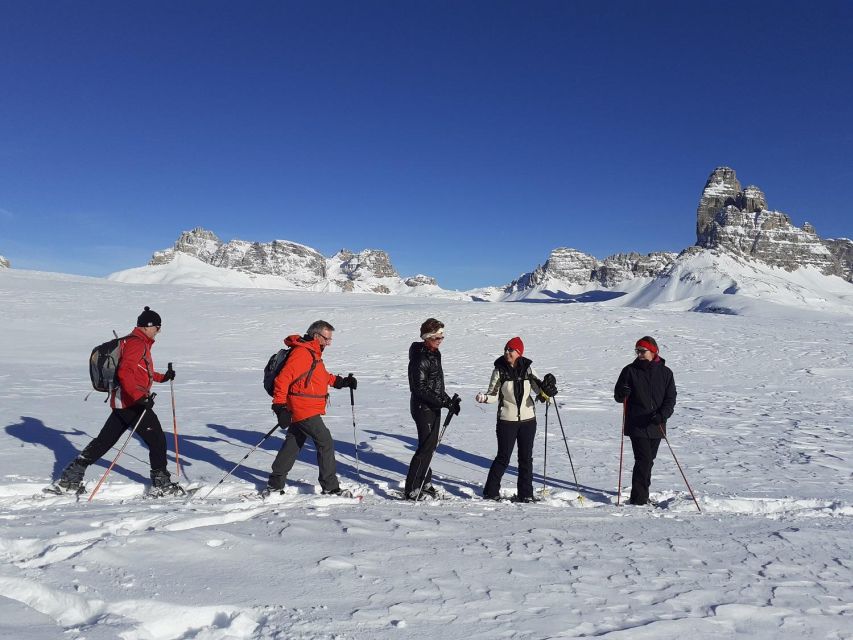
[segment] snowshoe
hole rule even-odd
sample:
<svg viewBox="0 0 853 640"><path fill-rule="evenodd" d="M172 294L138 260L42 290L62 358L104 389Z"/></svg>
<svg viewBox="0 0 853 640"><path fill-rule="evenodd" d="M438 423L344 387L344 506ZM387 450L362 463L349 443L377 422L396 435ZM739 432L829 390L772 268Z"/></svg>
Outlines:
<svg viewBox="0 0 853 640"><path fill-rule="evenodd" d="M162 470L152 470L150 475L152 483L150 488L146 496L153 498L168 496L183 496L187 495L187 491L182 486L177 483L172 481L168 471Z"/></svg>
<svg viewBox="0 0 853 640"><path fill-rule="evenodd" d="M74 484L60 480L42 489L43 493L56 495L60 496L65 495L82 495L86 493L85 483L81 482Z"/></svg>
<svg viewBox="0 0 853 640"><path fill-rule="evenodd" d="M270 486L266 486L261 490L259 491L258 495L262 501L268 498L272 495L284 495L285 493L284 488L278 489Z"/></svg>
<svg viewBox="0 0 853 640"><path fill-rule="evenodd" d="M356 497L354 493L348 489L344 489L339 488L329 491L322 491L322 495L332 495L340 497L348 498L352 498Z"/></svg>
<svg viewBox="0 0 853 640"><path fill-rule="evenodd" d="M510 501L516 503L524 503L529 504L536 503L540 502L540 499L533 496L520 497L516 495L510 498Z"/></svg>

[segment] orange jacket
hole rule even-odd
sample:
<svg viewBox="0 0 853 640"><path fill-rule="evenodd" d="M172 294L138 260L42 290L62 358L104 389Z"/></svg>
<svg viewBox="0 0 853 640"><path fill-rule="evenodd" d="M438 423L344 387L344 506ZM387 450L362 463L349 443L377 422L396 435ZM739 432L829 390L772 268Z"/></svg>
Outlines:
<svg viewBox="0 0 853 640"><path fill-rule="evenodd" d="M335 382L336 376L327 371L322 360L322 352L319 342L316 338L308 341L298 335L291 335L284 340L285 345L293 349L281 371L276 378L274 383L273 404L286 404L292 413L292 422L299 422L313 416L325 414L325 410L329 386Z"/></svg>

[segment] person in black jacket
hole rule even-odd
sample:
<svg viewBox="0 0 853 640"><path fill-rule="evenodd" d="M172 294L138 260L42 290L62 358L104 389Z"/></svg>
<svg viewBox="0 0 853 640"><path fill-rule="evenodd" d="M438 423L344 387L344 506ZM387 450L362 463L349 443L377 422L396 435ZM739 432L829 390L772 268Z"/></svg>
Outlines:
<svg viewBox="0 0 853 640"><path fill-rule="evenodd" d="M655 339L645 335L635 345L636 360L622 369L614 389L615 402L626 403L625 419L623 435L630 437L635 460L632 476L632 484L629 504L643 505L648 502L652 468L661 440L665 436L667 420L672 416L676 402L676 388L672 371L665 364L665 360L659 356L659 349Z"/></svg>
<svg viewBox="0 0 853 640"><path fill-rule="evenodd" d="M408 379L411 393L410 410L416 425L418 434L418 447L411 461L406 480L404 493L407 499L416 500L426 497L436 497L437 492L431 481L431 460L438 443L440 428L441 409L446 408L458 415L459 407L446 392L439 348L444 338L444 324L437 319L429 318L420 327L422 342L413 342L409 349ZM423 492L419 493L422 484Z"/></svg>

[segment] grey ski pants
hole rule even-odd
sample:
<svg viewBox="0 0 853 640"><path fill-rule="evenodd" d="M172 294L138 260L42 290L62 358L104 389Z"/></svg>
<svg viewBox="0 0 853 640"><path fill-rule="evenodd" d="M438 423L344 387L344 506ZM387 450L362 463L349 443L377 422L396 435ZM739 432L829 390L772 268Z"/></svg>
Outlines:
<svg viewBox="0 0 853 640"><path fill-rule="evenodd" d="M336 463L334 453L334 441L321 416L317 415L290 425L285 440L272 465L272 470L267 484L274 489L283 489L288 474L291 470L307 438L311 438L316 449L319 474L319 481L322 491L329 492L339 489L339 483L336 471Z"/></svg>

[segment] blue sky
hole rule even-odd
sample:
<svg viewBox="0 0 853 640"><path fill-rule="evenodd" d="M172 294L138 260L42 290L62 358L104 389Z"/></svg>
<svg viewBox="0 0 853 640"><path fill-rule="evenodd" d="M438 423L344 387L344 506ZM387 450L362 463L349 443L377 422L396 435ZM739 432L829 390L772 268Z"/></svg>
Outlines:
<svg viewBox="0 0 853 640"><path fill-rule="evenodd" d="M435 2L214 2L0 1L0 250L17 267L96 275L145 264L154 250L171 246L182 230L204 225L225 239L298 241L330 255L340 249L384 248L401 274L428 273L449 289L504 284L545 260L551 248L568 245L602 258L618 251L678 250L695 243L695 211L704 181L716 165L733 166L742 182L762 187L771 207L790 214L794 223L812 222L822 237L851 236L853 167L853 3L849 2Z"/></svg>

